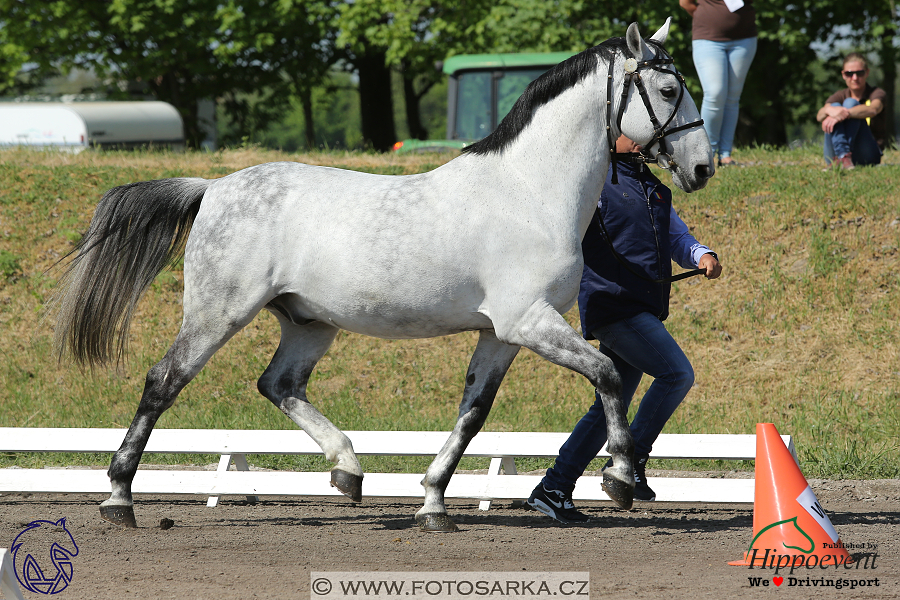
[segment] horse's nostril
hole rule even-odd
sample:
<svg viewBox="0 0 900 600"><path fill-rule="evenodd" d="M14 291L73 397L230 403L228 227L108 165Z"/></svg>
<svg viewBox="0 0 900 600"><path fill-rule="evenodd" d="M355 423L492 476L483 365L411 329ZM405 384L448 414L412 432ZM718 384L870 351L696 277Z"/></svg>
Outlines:
<svg viewBox="0 0 900 600"><path fill-rule="evenodd" d="M702 164L696 166L694 170L696 175L698 179L708 179L711 177L710 173L710 169L708 165Z"/></svg>

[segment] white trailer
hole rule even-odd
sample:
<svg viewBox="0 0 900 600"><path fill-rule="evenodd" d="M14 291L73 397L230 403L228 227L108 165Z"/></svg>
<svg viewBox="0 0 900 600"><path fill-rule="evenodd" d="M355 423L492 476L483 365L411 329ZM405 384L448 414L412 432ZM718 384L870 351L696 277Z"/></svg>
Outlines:
<svg viewBox="0 0 900 600"><path fill-rule="evenodd" d="M28 103L0 102L0 148L16 146L54 148L79 151L92 146L119 148L131 148L147 146L183 148L185 143L183 122L177 110L170 104L158 101L125 101L121 102L32 102Z"/></svg>

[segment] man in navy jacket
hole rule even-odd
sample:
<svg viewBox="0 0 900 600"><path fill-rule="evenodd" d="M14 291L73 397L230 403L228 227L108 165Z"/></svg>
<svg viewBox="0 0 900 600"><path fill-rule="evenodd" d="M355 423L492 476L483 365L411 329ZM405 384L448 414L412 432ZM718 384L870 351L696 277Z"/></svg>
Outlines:
<svg viewBox="0 0 900 600"><path fill-rule="evenodd" d="M667 421L693 385L694 375L690 362L662 323L668 315L670 284L657 281L670 277L672 259L685 268L703 268L708 279L721 275L721 267L716 254L695 239L673 209L671 192L641 162L625 160L618 164L618 184L613 185L610 170L598 204L599 216L592 221L581 244L585 262L578 301L584 338L599 340L599 350L612 360L621 377L625 402L630 402L644 373L655 379L643 398L630 428L635 440L635 500L655 500L655 494L646 482L645 469L653 444ZM575 509L572 496L576 481L607 441L606 416L598 394L595 402L576 425L554 463L528 500L529 505L563 523L588 521L587 516ZM641 150L638 145L622 135L615 145L618 153L633 153Z"/></svg>

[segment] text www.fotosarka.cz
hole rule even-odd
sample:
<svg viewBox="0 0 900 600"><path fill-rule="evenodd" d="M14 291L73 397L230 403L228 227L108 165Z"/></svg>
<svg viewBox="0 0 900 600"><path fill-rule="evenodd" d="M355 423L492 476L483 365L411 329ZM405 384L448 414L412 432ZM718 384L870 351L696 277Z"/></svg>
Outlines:
<svg viewBox="0 0 900 600"><path fill-rule="evenodd" d="M311 572L310 597L315 600L358 598L419 600L417 599L446 600L499 597L516 600L532 600L551 597L570 597L582 600L590 598L589 572L379 572Z"/></svg>

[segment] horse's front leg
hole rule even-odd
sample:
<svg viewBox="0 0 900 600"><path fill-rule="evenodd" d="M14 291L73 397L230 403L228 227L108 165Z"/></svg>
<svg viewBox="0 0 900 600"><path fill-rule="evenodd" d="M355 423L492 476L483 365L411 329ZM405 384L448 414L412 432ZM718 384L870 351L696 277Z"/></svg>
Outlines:
<svg viewBox="0 0 900 600"><path fill-rule="evenodd" d="M427 470L422 484L425 489L425 500L423 506L416 514L416 521L423 530L439 532L456 531L457 527L447 515L444 499L446 488L468 444L482 427L490 411L493 401L507 371L520 347L500 342L492 331L483 329L467 370L465 388L457 422L449 438Z"/></svg>
<svg viewBox="0 0 900 600"><path fill-rule="evenodd" d="M498 328L498 334L506 341L526 347L550 361L582 374L593 384L601 398L606 416L608 433L608 449L614 465L604 470L602 487L612 500L622 508L629 509L633 506L634 475L633 462L634 442L627 420L627 408L621 397L621 379L611 360L582 338L553 307L545 303L539 303L529 308L523 317L516 320L514 326L505 331Z"/></svg>
<svg viewBox="0 0 900 600"><path fill-rule="evenodd" d="M326 458L335 465L331 472L331 484L356 503L362 501L362 489L363 473L349 438L316 409L307 399L307 385L315 365L324 356L338 332L338 328L319 322L298 326L276 311L282 330L281 342L269 366L258 381L258 390L307 433L322 449Z"/></svg>

